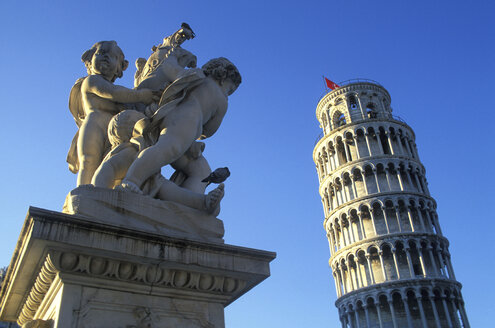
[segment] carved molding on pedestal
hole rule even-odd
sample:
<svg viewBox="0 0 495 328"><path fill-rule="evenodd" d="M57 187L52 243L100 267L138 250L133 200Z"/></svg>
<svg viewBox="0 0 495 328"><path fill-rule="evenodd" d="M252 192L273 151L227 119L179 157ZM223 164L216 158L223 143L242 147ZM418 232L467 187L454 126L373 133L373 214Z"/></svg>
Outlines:
<svg viewBox="0 0 495 328"><path fill-rule="evenodd" d="M150 285L157 287L196 291L220 295L232 295L242 290L246 285L246 280L209 273L203 273L167 267L163 267L159 264L149 264L135 263L123 260L113 259L72 252L68 252L56 250L50 250L25 303L19 316L18 322L21 326L33 319L39 307L58 273L68 273L81 274L96 278L110 279L138 284Z"/></svg>
<svg viewBox="0 0 495 328"><path fill-rule="evenodd" d="M50 287L57 274L57 270L50 259L50 255L48 255L38 275L32 288L31 289L26 301L25 301L18 319L17 323L23 327L31 321L35 315L39 307ZM25 327L31 327L30 325Z"/></svg>

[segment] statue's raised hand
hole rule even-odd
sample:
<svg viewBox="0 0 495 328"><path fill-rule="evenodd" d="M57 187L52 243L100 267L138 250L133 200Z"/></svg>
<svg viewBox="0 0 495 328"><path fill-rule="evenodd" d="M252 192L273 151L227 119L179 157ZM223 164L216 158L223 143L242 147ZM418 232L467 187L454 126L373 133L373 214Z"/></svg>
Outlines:
<svg viewBox="0 0 495 328"><path fill-rule="evenodd" d="M154 102L158 102L160 99L161 93L158 92L160 91L154 91L150 89L141 89L136 91L139 92L139 95L141 102L147 105L152 103Z"/></svg>

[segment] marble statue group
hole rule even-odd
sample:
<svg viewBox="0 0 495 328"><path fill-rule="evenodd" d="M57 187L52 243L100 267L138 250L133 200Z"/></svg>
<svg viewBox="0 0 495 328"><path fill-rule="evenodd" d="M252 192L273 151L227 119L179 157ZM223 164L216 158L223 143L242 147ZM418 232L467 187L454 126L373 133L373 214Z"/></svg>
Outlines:
<svg viewBox="0 0 495 328"><path fill-rule="evenodd" d="M116 189L150 196L159 199L176 202L214 215L218 214L220 201L224 194L224 187L222 183L205 195L205 190L208 182L203 182L212 172L203 152L206 146L201 140L212 136L220 126L228 107L228 98L237 88L241 82L241 77L236 67L226 58L214 58L198 69L196 56L181 47L184 42L196 36L188 24L183 23L180 29L164 39L160 45L154 46L148 59L137 58L133 89L113 84L115 80L123 75L129 64L120 48L115 41L102 41L95 44L81 56L89 75L77 80L70 93L69 107L79 129L72 142L67 159L71 171L77 174L77 186L92 184L96 187ZM162 176L161 168L170 164L176 172L168 179Z"/></svg>

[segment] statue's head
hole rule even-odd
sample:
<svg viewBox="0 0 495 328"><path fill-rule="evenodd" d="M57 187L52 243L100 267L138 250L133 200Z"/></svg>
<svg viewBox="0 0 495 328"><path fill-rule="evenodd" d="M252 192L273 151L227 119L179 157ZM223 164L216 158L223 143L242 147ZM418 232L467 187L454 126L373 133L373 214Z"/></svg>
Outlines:
<svg viewBox="0 0 495 328"><path fill-rule="evenodd" d="M234 87L229 94L229 95L233 93L241 83L242 81L241 75L235 65L227 59L222 57L212 59L202 66L202 70L203 70L206 76L209 76L221 84L225 81L229 80L233 83Z"/></svg>
<svg viewBox="0 0 495 328"><path fill-rule="evenodd" d="M96 43L88 50L83 54L81 58L87 69L88 74L92 75L95 74L100 74L108 77L113 82L117 78L122 77L124 69L127 69L129 63L125 59L124 54L115 41L101 41Z"/></svg>

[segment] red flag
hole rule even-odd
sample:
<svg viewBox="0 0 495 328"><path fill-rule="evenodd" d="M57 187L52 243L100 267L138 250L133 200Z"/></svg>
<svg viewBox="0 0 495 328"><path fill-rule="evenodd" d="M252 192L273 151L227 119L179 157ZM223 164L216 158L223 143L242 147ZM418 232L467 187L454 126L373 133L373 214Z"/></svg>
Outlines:
<svg viewBox="0 0 495 328"><path fill-rule="evenodd" d="M333 90L340 87L340 86L325 77L324 77L327 87Z"/></svg>

